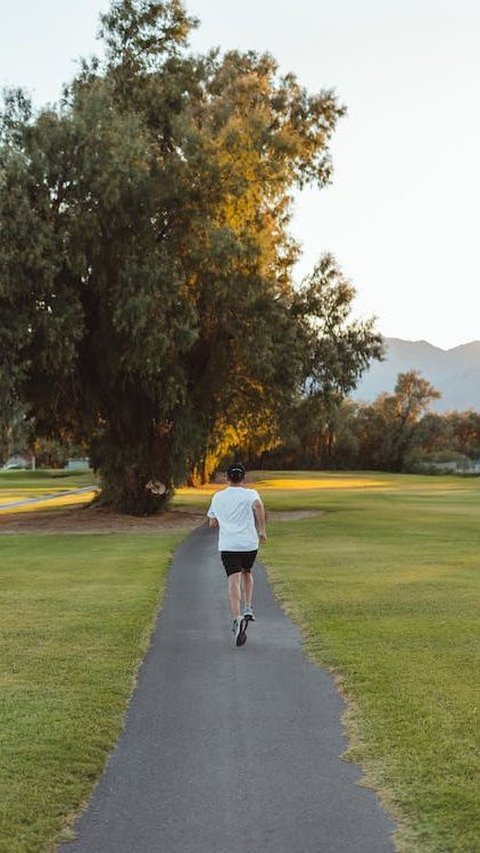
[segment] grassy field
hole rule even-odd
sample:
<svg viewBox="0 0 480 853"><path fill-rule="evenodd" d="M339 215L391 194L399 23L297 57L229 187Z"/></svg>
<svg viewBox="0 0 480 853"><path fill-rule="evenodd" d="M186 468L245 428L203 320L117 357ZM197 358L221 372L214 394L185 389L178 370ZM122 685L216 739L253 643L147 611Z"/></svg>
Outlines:
<svg viewBox="0 0 480 853"><path fill-rule="evenodd" d="M89 503L95 495L93 490L80 495L62 496L64 492L95 485L96 477L92 472L75 472L64 470L50 470L24 471L12 470L14 471L0 471L0 513L27 512L33 509L39 509L64 507L73 504L82 504ZM6 505L19 501L25 501L33 498L37 499L36 505L29 504L9 510ZM56 499L43 502L37 500L43 496L61 495Z"/></svg>
<svg viewBox="0 0 480 853"><path fill-rule="evenodd" d="M350 757L362 763L366 777L400 821L399 848L410 853L480 853L480 480L476 478L270 472L251 475L269 510L314 510L315 516L283 521L271 514L268 544L261 553L278 595L304 632L307 654L332 670L349 702ZM0 538L0 686L0 853L45 853L89 792L121 727L136 668L147 645L155 609L161 595L169 554L183 532L168 533L4 536ZM39 494L92 484L91 474L0 474L0 498L13 487ZM215 486L199 490L179 489L175 501L179 505L207 508Z"/></svg>
<svg viewBox="0 0 480 853"><path fill-rule="evenodd" d="M480 482L479 478L401 476L379 474L307 474L274 473L253 475L253 479L269 510L319 509L319 515L294 521L270 521L269 541L262 554L277 593L305 633L307 653L316 661L331 668L349 702L347 725L351 739L350 756L365 767L368 783L375 787L402 823L398 838L400 849L422 853L479 853L480 845ZM183 504L206 506L210 499L209 488L197 493L183 489L176 499Z"/></svg>
<svg viewBox="0 0 480 853"><path fill-rule="evenodd" d="M0 537L0 783L0 852L8 853L47 853L67 822L88 795L103 767L105 758L120 731L137 666L147 646L157 604L161 596L171 550L184 534L177 533L97 535L12 535Z"/></svg>

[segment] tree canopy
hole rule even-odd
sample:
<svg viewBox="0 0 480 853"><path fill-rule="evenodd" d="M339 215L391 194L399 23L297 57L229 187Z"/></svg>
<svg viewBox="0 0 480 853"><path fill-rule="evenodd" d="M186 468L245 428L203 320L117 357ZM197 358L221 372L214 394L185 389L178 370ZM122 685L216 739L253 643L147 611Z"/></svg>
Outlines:
<svg viewBox="0 0 480 853"><path fill-rule="evenodd" d="M274 445L283 413L303 389L325 397L351 389L371 357L379 357L382 344L371 323L348 322L353 292L331 257L326 256L300 290L293 287L292 268L300 250L289 233L292 188L309 184L323 186L332 178L328 142L344 110L331 90L309 95L293 74L280 75L276 61L268 54L212 51L199 57L188 52L188 36L195 23L179 0L115 0L101 20L106 59L83 62L76 78L66 86L60 104L36 112L20 90L6 94L0 125L0 343L2 380L28 404L38 432L51 437L62 435L90 446L91 457L102 478L102 499L125 512L144 513L160 509L183 477L205 477L219 460L248 437L260 448ZM153 493L146 486L153 481L164 485Z"/></svg>

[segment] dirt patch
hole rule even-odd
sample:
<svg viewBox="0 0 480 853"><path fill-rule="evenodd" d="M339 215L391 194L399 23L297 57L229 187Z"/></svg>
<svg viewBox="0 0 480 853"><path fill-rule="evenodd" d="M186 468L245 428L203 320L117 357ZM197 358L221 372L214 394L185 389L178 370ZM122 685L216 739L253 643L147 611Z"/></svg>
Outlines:
<svg viewBox="0 0 480 853"><path fill-rule="evenodd" d="M297 511L268 511L267 516L267 520L284 521L288 521L323 515L325 511L317 510L299 510Z"/></svg>
<svg viewBox="0 0 480 853"><path fill-rule="evenodd" d="M46 533L50 534L61 533L100 533L141 532L150 533L180 528L189 531L205 522L205 513L201 511L193 511L186 508L176 508L159 515L144 517L129 516L114 512L105 507L92 506L76 507L61 509L40 510L32 512L23 512L0 515L0 534L35 533ZM322 515L322 511L314 510L300 510L296 511L268 511L268 520L277 521L290 521Z"/></svg>
<svg viewBox="0 0 480 853"><path fill-rule="evenodd" d="M205 521L205 513L186 510L178 508L159 515L144 517L129 516L114 512L104 507L93 507L73 507L69 509L28 512L0 515L0 534L27 533L46 533L50 534L61 533L97 533L142 532L149 533L181 528L189 531Z"/></svg>

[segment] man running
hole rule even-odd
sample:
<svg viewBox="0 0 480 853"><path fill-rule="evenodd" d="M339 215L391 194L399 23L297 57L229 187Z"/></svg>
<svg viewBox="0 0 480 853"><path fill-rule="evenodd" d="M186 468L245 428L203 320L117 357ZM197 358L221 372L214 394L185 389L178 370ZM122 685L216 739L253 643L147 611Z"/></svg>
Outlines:
<svg viewBox="0 0 480 853"><path fill-rule="evenodd" d="M233 619L233 631L236 644L241 646L246 638L246 622L255 620L252 607L253 579L251 571L257 555L259 541L266 542L266 522L264 506L257 491L246 486L245 481L246 470L242 463L234 463L227 469L228 486L214 495L207 513L210 528L219 528L218 547L227 576L230 606ZM242 582L243 581L244 604L243 615L241 612Z"/></svg>

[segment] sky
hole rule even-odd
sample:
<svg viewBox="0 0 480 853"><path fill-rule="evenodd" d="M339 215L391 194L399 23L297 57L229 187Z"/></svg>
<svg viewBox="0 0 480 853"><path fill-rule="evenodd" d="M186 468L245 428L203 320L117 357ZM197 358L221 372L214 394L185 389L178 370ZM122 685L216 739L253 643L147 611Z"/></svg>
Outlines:
<svg viewBox="0 0 480 853"><path fill-rule="evenodd" d="M300 282L324 251L332 252L357 291L353 314L360 319L377 316L377 329L386 336L427 341L445 350L480 338L480 248L478 214L480 192L480 2L475 0L228 0L187 0L187 9L202 22L190 40L193 49L201 52L213 46L270 52L278 60L281 72L293 71L310 92L333 88L348 112L340 122L331 143L334 171L332 186L320 190L312 188L296 194L292 231L302 245L302 257L294 273ZM0 84L26 87L37 106L59 99L62 83L74 76L77 58L98 52L98 15L110 5L104 0L0 0Z"/></svg>

